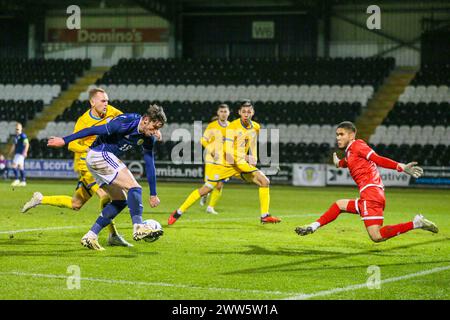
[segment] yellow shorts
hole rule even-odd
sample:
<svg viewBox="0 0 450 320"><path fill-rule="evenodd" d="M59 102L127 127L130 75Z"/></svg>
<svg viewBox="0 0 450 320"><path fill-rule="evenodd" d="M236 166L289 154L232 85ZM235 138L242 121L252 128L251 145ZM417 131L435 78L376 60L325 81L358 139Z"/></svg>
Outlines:
<svg viewBox="0 0 450 320"><path fill-rule="evenodd" d="M205 166L205 183L213 188L219 181L223 181L232 177L236 177L241 178L247 181L249 181L242 176L250 173L260 170L254 166L252 166L247 163L243 163L233 166L225 166L216 164L206 163Z"/></svg>
<svg viewBox="0 0 450 320"><path fill-rule="evenodd" d="M93 194L95 194L99 188L99 187L91 173L87 170L82 170L84 171L79 171L79 178L76 189L77 193L79 193L83 199L87 201L87 200L91 198Z"/></svg>

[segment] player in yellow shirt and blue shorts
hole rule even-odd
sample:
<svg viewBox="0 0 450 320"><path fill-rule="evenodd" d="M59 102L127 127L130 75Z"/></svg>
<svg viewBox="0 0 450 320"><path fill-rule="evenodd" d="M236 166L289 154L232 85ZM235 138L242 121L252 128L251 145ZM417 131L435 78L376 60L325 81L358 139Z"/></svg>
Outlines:
<svg viewBox="0 0 450 320"><path fill-rule="evenodd" d="M99 196L101 210L111 201L106 192L97 185L94 178L88 169L86 163L86 155L89 148L96 138L96 136L89 136L72 142L67 146L74 154L74 170L79 174L79 178L75 192L72 196L63 195L49 196L45 196L39 192L35 192L31 200L26 203L21 211L24 213L39 205L47 205L71 209L76 211L80 210L87 201L95 194ZM89 100L92 107L77 119L74 130L74 133L89 127L103 125L123 113L119 110L108 104L108 97L105 91L100 88L94 88L89 91ZM113 221L108 227L110 233L108 239L109 245L124 246L132 246L118 232Z"/></svg>
<svg viewBox="0 0 450 320"><path fill-rule="evenodd" d="M169 225L174 224L198 199L211 191L216 186L218 182L223 181L232 177L239 177L248 182L252 182L259 186L259 197L260 201L261 223L277 223L282 220L269 214L270 195L269 190L270 180L255 166L257 162L257 138L260 128L259 124L251 120L254 113L254 109L251 101L246 100L241 103L239 110L240 118L232 121L226 129L226 137L222 136L219 130L216 134L220 137L215 137L219 142L222 137L223 144L217 144L215 152L215 163L211 163L205 166L205 171L206 183L200 188L193 191L179 208L172 213L167 221Z"/></svg>

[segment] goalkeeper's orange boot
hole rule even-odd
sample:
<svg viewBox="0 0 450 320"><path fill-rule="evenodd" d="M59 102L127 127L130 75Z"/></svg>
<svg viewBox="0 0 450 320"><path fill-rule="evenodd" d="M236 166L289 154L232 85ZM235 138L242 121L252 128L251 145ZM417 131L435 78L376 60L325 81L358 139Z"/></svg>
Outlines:
<svg viewBox="0 0 450 320"><path fill-rule="evenodd" d="M266 215L268 216L261 217L261 223L265 224L266 223L277 223L281 222L281 219L278 218L270 215Z"/></svg>
<svg viewBox="0 0 450 320"><path fill-rule="evenodd" d="M176 209L170 216L168 220L168 225L173 225L181 215L181 214L178 213Z"/></svg>

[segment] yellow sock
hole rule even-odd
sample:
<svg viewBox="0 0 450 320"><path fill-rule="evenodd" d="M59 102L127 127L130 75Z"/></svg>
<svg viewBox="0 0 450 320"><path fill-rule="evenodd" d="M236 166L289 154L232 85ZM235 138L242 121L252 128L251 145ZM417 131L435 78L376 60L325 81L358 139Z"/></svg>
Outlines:
<svg viewBox="0 0 450 320"><path fill-rule="evenodd" d="M114 235L118 234L118 231L115 225L115 222L112 220L110 224L107 226L110 234Z"/></svg>
<svg viewBox="0 0 450 320"><path fill-rule="evenodd" d="M219 190L215 188L214 188L212 192L211 193L210 201L209 202L209 206L214 208L218 201L221 197L222 196L222 192L223 188L222 188Z"/></svg>
<svg viewBox="0 0 450 320"><path fill-rule="evenodd" d="M182 213L188 210L189 207L193 205L196 201L200 199L201 196L198 190L199 189L197 189L192 192L180 207L179 209Z"/></svg>
<svg viewBox="0 0 450 320"><path fill-rule="evenodd" d="M43 196L41 204L55 206L63 208L67 208L72 209L72 197L68 196L64 196L60 195L62 196Z"/></svg>
<svg viewBox="0 0 450 320"><path fill-rule="evenodd" d="M269 187L260 187L259 190L260 207L261 211L261 215L268 214L269 212L270 196L269 191Z"/></svg>

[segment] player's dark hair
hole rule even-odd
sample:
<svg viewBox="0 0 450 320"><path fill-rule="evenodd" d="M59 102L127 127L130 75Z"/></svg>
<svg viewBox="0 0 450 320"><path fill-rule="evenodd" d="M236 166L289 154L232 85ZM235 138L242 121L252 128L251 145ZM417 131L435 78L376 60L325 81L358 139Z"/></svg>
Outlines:
<svg viewBox="0 0 450 320"><path fill-rule="evenodd" d="M222 103L223 104L219 104L217 108L217 112L219 109L225 109L225 108L229 110L231 109L229 108L228 104Z"/></svg>
<svg viewBox="0 0 450 320"><path fill-rule="evenodd" d="M253 109L253 105L251 101L252 100L246 99L242 100L241 100L240 104L239 109L240 110L244 107L252 107Z"/></svg>
<svg viewBox="0 0 450 320"><path fill-rule="evenodd" d="M150 121L154 121L161 122L162 126L163 125L167 122L167 118L164 112L163 107L159 106L155 104L156 105L150 105L149 107L144 115L145 116L149 117Z"/></svg>
<svg viewBox="0 0 450 320"><path fill-rule="evenodd" d="M353 132L356 133L356 127L353 122L347 121L345 121L338 124L337 129L342 128Z"/></svg>

